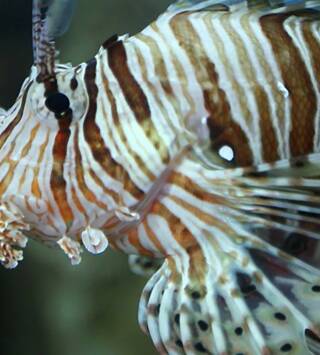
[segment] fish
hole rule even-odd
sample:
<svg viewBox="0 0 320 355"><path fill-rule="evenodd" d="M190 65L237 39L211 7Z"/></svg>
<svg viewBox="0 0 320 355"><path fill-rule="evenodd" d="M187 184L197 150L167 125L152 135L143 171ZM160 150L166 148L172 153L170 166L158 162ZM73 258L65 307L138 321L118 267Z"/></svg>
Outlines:
<svg viewBox="0 0 320 355"><path fill-rule="evenodd" d="M14 105L8 110L0 109L0 261L6 268L14 268L23 258L22 250L31 238L62 250L74 265L80 263L83 250L97 255L110 247L128 254L131 267L135 272L149 276L138 306L138 320L141 328L151 339L158 354L182 355L205 354L219 355L320 354L320 348L320 215L320 0L180 0L174 3L152 23L135 35L114 36L105 41L94 58L75 67L58 63L55 40L67 31L75 1L33 0L33 41L34 63Z"/></svg>

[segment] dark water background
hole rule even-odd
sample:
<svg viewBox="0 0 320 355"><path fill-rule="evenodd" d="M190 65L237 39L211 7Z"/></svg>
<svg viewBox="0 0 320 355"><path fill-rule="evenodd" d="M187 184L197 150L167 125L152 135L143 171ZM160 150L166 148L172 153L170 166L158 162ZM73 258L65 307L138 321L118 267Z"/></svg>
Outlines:
<svg viewBox="0 0 320 355"><path fill-rule="evenodd" d="M102 256L83 255L83 261L78 267L72 267L65 256L61 252L49 249L31 240L25 252L25 259L16 270L6 270L0 267L0 328L0 355L151 355L155 353L148 340L141 332L137 324L137 306L141 291L146 280L132 274L127 265L127 257L109 250ZM122 34L128 32L132 34L140 30L165 9L170 0L140 0L136 1L124 0L78 0L78 4L70 30L59 42L58 46L61 51L61 62L71 62L77 64L93 56L103 41L115 33ZM1 19L0 24L0 106L8 108L12 105L24 78L27 76L32 62L31 37L31 0L0 0Z"/></svg>

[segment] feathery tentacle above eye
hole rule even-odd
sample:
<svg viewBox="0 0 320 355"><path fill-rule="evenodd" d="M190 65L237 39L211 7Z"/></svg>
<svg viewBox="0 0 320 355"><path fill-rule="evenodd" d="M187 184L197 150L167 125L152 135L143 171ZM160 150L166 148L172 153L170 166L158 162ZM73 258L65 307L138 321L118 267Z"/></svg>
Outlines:
<svg viewBox="0 0 320 355"><path fill-rule="evenodd" d="M55 61L56 55L55 40L64 33L68 29L72 16L75 4L75 0L33 0L33 12L32 16L33 24L33 43L34 63L38 70L38 81L41 82L47 83L49 90L51 84L51 90L54 90L56 85L55 72Z"/></svg>
<svg viewBox="0 0 320 355"><path fill-rule="evenodd" d="M56 72L56 56L55 39L63 34L67 29L70 23L74 8L75 0L64 0L60 1L54 0L34 0L33 5L33 39L34 61L38 73L37 80L39 83L43 83L45 91L44 94L46 98L45 104L49 111L53 112L58 120L63 117L72 117L72 109L70 109L70 100L67 93L63 93L59 87Z"/></svg>

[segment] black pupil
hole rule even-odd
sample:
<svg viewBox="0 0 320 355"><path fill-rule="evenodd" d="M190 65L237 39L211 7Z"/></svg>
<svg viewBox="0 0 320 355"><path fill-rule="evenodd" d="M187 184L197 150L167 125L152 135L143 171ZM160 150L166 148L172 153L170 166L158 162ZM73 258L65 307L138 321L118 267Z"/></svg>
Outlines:
<svg viewBox="0 0 320 355"><path fill-rule="evenodd" d="M64 113L68 110L70 106L70 102L67 96L63 94L58 92L59 93L55 93L48 96L45 102L45 104L49 110L53 112L57 115L60 115Z"/></svg>

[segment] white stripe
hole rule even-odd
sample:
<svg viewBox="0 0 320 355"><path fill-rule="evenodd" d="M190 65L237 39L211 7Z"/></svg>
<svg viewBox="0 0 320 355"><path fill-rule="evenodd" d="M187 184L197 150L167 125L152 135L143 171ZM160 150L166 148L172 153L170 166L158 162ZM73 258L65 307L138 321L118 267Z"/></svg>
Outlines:
<svg viewBox="0 0 320 355"><path fill-rule="evenodd" d="M266 36L263 32L259 21L261 15L253 15L253 19L256 16L255 21L249 21L249 24L255 36L259 42L264 55L264 58L267 63L270 69L267 80L276 88L278 88L279 92L282 93L280 88L284 87L283 80L280 68L276 60L271 44ZM290 141L291 119L291 102L290 98L285 97L285 95L281 94L281 100L276 100L276 104L278 105L277 110L282 109L284 110L284 128L280 122L281 117L278 117L279 121L276 125L280 130L281 134L280 135L279 146L283 148L284 154L284 158L290 158Z"/></svg>
<svg viewBox="0 0 320 355"><path fill-rule="evenodd" d="M85 216L81 213L77 207L75 202L72 197L72 186L80 202L81 200L78 195L77 190L77 185L73 185L76 179L76 174L73 170L76 164L70 164L70 162L75 162L74 149L74 141L73 139L75 131L75 127L71 125L70 129L71 131L67 149L66 157L65 162L63 167L65 182L66 180L66 188L67 202L71 209L74 217L72 225L69 228L68 236L72 237L75 233L79 232L81 228L87 224ZM81 205L85 208L89 203L87 200L85 204L81 203Z"/></svg>
<svg viewBox="0 0 320 355"><path fill-rule="evenodd" d="M320 150L320 114L316 116L315 121L315 137L314 146L315 152L319 152ZM312 22L311 28L312 34L316 41L317 41L317 45L320 46L320 25L318 21L313 23Z"/></svg>
<svg viewBox="0 0 320 355"><path fill-rule="evenodd" d="M219 79L219 87L223 90L226 95L234 121L238 122L248 138L252 150L255 146L255 141L245 121L237 93L233 89L231 84L234 79L227 73L225 64L220 57L218 47L216 46L220 44L213 41L211 32L210 34L204 20L204 15L200 13L201 14L191 14L189 18L194 30L198 35L201 41L201 43L208 57L215 66ZM212 24L220 21L220 14L211 15L210 13ZM261 159L261 154L258 153L258 159ZM231 56L235 56L233 52Z"/></svg>
<svg viewBox="0 0 320 355"><path fill-rule="evenodd" d="M201 86L196 77L194 67L191 63L188 56L185 51L183 47L181 46L170 25L171 21L174 21L174 14L166 16L161 16L157 22L160 34L162 35L166 45L170 48L170 50L176 61L178 61L183 71L187 82L183 84L188 91L191 98L193 100L194 112L185 112L183 116L187 121L186 122L187 127L192 127L196 126L199 121L199 118L208 116L208 112L205 108L203 93ZM169 80L171 77L171 72L169 72Z"/></svg>
<svg viewBox="0 0 320 355"><path fill-rule="evenodd" d="M149 237L146 231L143 223L140 223L137 230L138 234L139 240L142 246L146 249L153 252L157 253L157 255L160 255L160 252Z"/></svg>
<svg viewBox="0 0 320 355"><path fill-rule="evenodd" d="M34 172L32 168L29 167L25 169L24 174L25 174L23 184L22 182L21 186L18 192L25 196L30 196L31 194L31 189L32 183L34 176ZM21 176L22 178L22 175Z"/></svg>
<svg viewBox="0 0 320 355"><path fill-rule="evenodd" d="M312 83L313 89L316 99L316 111L314 119L315 123L314 150L316 150L319 131L319 127L317 127L317 122L319 122L320 110L320 102L319 83L317 79L313 68L314 66L311 60L310 48L309 48L302 32L302 20L296 17L297 16L292 16L285 20L284 25L285 30L291 38L297 49L298 49L301 56L304 64L310 76L310 79Z"/></svg>
<svg viewBox="0 0 320 355"><path fill-rule="evenodd" d="M52 171L53 163L53 148L57 132L48 127L44 132L49 134L49 139L43 155L43 159L40 164L39 168L39 172L38 179L39 185L43 198L49 202L53 209L53 213L47 213L48 217L50 217L53 222L53 226L58 232L62 236L65 232L65 224L55 200L52 191L50 183Z"/></svg>
<svg viewBox="0 0 320 355"><path fill-rule="evenodd" d="M8 162L4 161L3 162L0 166L0 181L5 177L9 170L10 166L10 164Z"/></svg>
<svg viewBox="0 0 320 355"><path fill-rule="evenodd" d="M151 186L152 183L136 162L134 158L130 155L126 146L123 142L118 130L113 123L109 127L113 138L117 145L120 155L113 158L123 166L136 186L143 190ZM105 55L101 58L105 77L106 76L110 84L109 88L116 101L116 105L122 127L125 125L122 121L126 120L135 121L135 118L122 93L120 86L109 67L107 61L107 56ZM141 129L136 122L136 127L139 131L135 141L139 138L145 136ZM97 107L97 112L96 117L99 117L101 108ZM107 141L103 143L108 147ZM131 127L129 129L132 135ZM98 69L101 66L97 66ZM129 148L132 148L131 144Z"/></svg>
<svg viewBox="0 0 320 355"><path fill-rule="evenodd" d="M150 171L154 171L159 169L163 170L164 166L157 151L152 143L146 135L144 130L136 120L129 119L129 117L125 114L120 121L123 125L123 129L126 134L126 137L132 150L136 152L143 161L149 168ZM138 84L141 90L147 99L149 106L151 117L146 117L145 120L150 120L152 116L156 117L160 120L164 120L161 110L157 105L148 87L144 82L141 69L134 46L129 43L126 43L125 48L127 55L127 65L132 75Z"/></svg>
<svg viewBox="0 0 320 355"><path fill-rule="evenodd" d="M113 180L102 168L100 164L96 161L88 144L85 139L84 134L84 129L83 125L80 125L78 133L78 147L81 158L81 165L83 176L84 181L88 190L94 195L96 200L105 204L110 207L110 211L115 205L115 201L113 201L112 197L105 194L102 189L91 177L89 172L90 168L98 178L102 181L105 186L108 186L108 181ZM103 210L94 203L92 205L93 209L98 212ZM82 196L82 195L77 183L77 189ZM92 214L92 211L88 210L89 214ZM83 197L86 201L85 195Z"/></svg>
<svg viewBox="0 0 320 355"><path fill-rule="evenodd" d="M171 86L176 99L176 102L179 103L180 107L181 116L184 117L189 115L191 110L190 105L183 92L181 80L178 75L175 67L173 61L172 55L169 49L167 44L164 40L162 36L151 28L149 25L145 30L142 31L142 34L153 39L157 44L166 68L167 73L168 73ZM178 129L176 131L180 131L182 125L180 119L176 121L176 116L171 117L171 124Z"/></svg>
<svg viewBox="0 0 320 355"><path fill-rule="evenodd" d="M151 117L153 124L159 135L169 151L171 156L173 156L177 153L173 143L176 138L176 132L173 131L171 125L170 127L171 120L174 116L174 120L178 121L179 119L173 106L163 88L161 84L160 79L157 75L153 56L149 46L137 38L133 37L131 41L144 59L147 79L148 81L144 90L148 96L148 100L151 111L158 110L152 114ZM156 92L156 98L153 97L152 92L150 92L148 85L151 86L153 91ZM163 80L168 80L170 79L162 79ZM142 77L141 79L141 85L142 83Z"/></svg>
<svg viewBox="0 0 320 355"><path fill-rule="evenodd" d="M122 165L123 153L119 149L116 139L119 136L113 120L111 105L109 101L103 85L103 77L100 69L104 59L105 53L103 53L103 57L97 59L97 70L96 85L102 89L98 91L97 104L97 113L95 117L95 121L98 127L105 146L114 161ZM104 173L103 176L98 175L103 181L105 186L109 189L117 193L121 193L127 205L136 203L135 198L128 192L123 190L123 183ZM129 171L134 171L134 166Z"/></svg>
<svg viewBox="0 0 320 355"><path fill-rule="evenodd" d="M168 225L167 220L160 216L152 213L150 213L145 217L150 229L153 231L159 242L168 255L179 255L179 258L174 258L178 272L184 270L188 270L189 264L189 257L187 253L183 247L177 242L169 226Z"/></svg>
<svg viewBox="0 0 320 355"><path fill-rule="evenodd" d="M233 39L225 28L231 24L232 20L235 15L230 15L228 18L229 21L225 24L219 19L225 16L222 15L220 18L213 18L211 22L216 35L220 40L223 45L226 57L231 68L231 73L229 73L229 79L236 82L242 89L245 96L241 99L247 102L246 106L250 113L250 117L245 117L240 97L239 100L238 112L234 114L234 119L240 123L241 127L248 127L248 131L246 133L251 146L254 159L256 163L262 162L262 157L261 134L259 122L260 116L252 88L252 83L248 81L248 79L241 65L241 60L239 57L239 51L234 42ZM231 112L232 110L232 104L231 106ZM235 90L234 94L236 94Z"/></svg>
<svg viewBox="0 0 320 355"><path fill-rule="evenodd" d="M278 144L277 147L280 158L284 159L285 155L285 151L283 145L282 133L279 126L278 122L279 118L277 117L276 106L276 98L273 91L270 83L267 78L266 70L270 71L270 68L265 68L261 60L258 56L257 50L252 42L252 40L248 35L244 29L243 31L242 21L245 21L249 28L249 23L251 23L252 32L250 32L250 36L254 36L257 30L256 27L260 27L258 20L256 12L253 16L252 14L247 20L247 15L239 14L239 16L234 16L233 20L231 23L234 29L242 39L244 45L247 51L248 56L250 59L250 64L251 64L256 76L255 78L260 85L264 90L268 98L268 104L270 111L270 117L277 139ZM262 61L265 61L264 57ZM262 50L261 45L260 48Z"/></svg>

